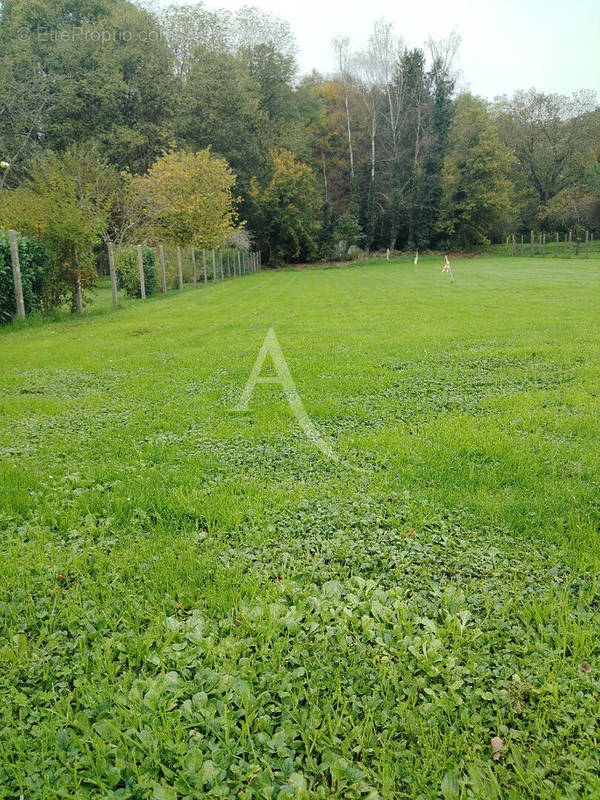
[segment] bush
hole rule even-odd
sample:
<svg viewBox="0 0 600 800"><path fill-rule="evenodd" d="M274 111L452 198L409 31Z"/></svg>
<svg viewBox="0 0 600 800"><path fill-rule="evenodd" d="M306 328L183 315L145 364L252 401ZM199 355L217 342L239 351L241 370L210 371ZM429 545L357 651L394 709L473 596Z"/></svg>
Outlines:
<svg viewBox="0 0 600 800"><path fill-rule="evenodd" d="M336 221L334 227L334 241L338 242L341 240L345 242L346 248L355 245L360 246L364 243L365 237L357 217L348 212L339 217Z"/></svg>
<svg viewBox="0 0 600 800"><path fill-rule="evenodd" d="M356 245L351 245L347 251L347 258L351 260L358 259L363 253L362 249Z"/></svg>
<svg viewBox="0 0 600 800"><path fill-rule="evenodd" d="M26 313L39 309L43 302L46 288L51 272L52 260L48 251L31 238L17 235L24 304ZM10 248L7 232L0 229L0 324L7 324L17 313L15 296Z"/></svg>
<svg viewBox="0 0 600 800"><path fill-rule="evenodd" d="M124 290L129 297L141 298L141 291L139 273L137 250L136 246L126 246L115 249L115 266L118 287ZM148 247L142 247L146 296L154 293L156 289L156 261L154 251Z"/></svg>

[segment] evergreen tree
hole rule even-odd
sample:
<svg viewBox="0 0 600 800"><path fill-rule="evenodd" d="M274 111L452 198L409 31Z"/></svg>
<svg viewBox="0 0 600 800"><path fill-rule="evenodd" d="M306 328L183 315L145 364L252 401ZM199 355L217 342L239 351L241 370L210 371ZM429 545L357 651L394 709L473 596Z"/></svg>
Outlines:
<svg viewBox="0 0 600 800"><path fill-rule="evenodd" d="M449 152L445 159L442 175L442 193L438 231L447 235L458 245L464 247L489 244L488 237L491 227L507 216L510 204L512 185L508 177L513 160L511 153L501 142L483 101L463 94L457 102L456 112L449 133Z"/></svg>

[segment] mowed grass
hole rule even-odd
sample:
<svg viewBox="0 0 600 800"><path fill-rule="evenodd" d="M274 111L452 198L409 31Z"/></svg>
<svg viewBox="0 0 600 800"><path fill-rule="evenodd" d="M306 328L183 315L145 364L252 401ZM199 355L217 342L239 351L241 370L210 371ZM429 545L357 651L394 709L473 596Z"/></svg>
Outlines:
<svg viewBox="0 0 600 800"><path fill-rule="evenodd" d="M440 274L441 258L422 259L415 274L411 260L327 269L266 272L77 319L7 329L0 334L0 530L0 798L58 798L323 798L511 798L600 798L600 607L599 556L600 260L456 259L454 284ZM308 414L341 459L327 460L302 433L278 384L259 384L245 414L234 410L267 331L273 326ZM497 735L504 743L493 759L489 741Z"/></svg>

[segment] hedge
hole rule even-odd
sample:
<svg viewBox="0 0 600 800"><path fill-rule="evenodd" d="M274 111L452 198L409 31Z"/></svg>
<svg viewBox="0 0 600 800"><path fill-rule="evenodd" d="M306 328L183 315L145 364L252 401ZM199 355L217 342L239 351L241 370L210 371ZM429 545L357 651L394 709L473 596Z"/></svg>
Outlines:
<svg viewBox="0 0 600 800"><path fill-rule="evenodd" d="M46 287L50 276L52 264L52 257L46 249L32 239L18 234L17 237L24 303L26 314L41 308L44 299ZM10 247L7 232L0 228L0 324L7 324L17 314Z"/></svg>
<svg viewBox="0 0 600 800"><path fill-rule="evenodd" d="M127 295L131 297L141 297L141 292L137 251L136 246L124 246L116 249L115 256L115 265L118 286L126 291ZM154 251L148 247L143 247L143 260L145 287L146 296L154 293L156 289L156 263Z"/></svg>

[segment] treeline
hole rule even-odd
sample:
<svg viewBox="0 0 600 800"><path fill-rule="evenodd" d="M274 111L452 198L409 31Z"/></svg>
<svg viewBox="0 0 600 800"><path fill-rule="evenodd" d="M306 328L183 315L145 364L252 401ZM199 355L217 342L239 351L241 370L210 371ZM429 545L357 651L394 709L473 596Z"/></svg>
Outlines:
<svg viewBox="0 0 600 800"><path fill-rule="evenodd" d="M131 200L128 187L160 161L164 153L198 153L207 149L234 174L232 230L244 223L248 234L270 263L347 256L349 250L482 246L512 231L600 229L600 113L593 97L545 95L530 91L490 103L457 91L457 37L410 49L383 20L377 23L365 51L354 52L346 39L333 40L336 74L299 76L293 35L286 23L249 7L237 12L207 10L202 4L171 7L157 13L123 0L4 0L0 14L0 158L11 166L0 170L2 197L25 186L33 192L54 158L62 165L80 163L86 153L87 196L93 183L92 159L101 175L109 168L122 177L121 202L103 206L103 230L94 234L128 242L143 229L151 240L143 205Z"/></svg>

